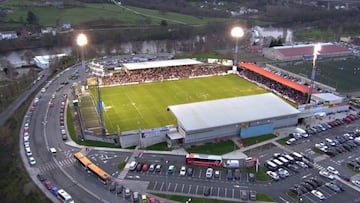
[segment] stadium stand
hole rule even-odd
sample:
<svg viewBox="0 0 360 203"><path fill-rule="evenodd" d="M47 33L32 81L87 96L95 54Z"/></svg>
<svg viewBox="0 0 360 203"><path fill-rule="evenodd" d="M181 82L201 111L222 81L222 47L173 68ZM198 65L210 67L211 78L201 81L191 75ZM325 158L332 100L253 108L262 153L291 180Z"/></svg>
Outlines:
<svg viewBox="0 0 360 203"><path fill-rule="evenodd" d="M307 102L307 95L309 91L309 87L298 83L274 73L270 72L267 70L257 66L253 64L245 63L240 63L241 67L245 69L239 74L246 79L256 83L262 86L270 91L274 92L295 103L299 104L303 104ZM318 92L317 90L314 92Z"/></svg>
<svg viewBox="0 0 360 203"><path fill-rule="evenodd" d="M110 76L106 76L102 78L103 85L112 85L134 83L139 83L155 81L170 80L182 78L186 78L197 77L208 75L221 75L226 73L227 69L226 67L215 65L216 66L193 65L189 65L185 66L180 66L166 67L146 69L127 70L121 74Z"/></svg>

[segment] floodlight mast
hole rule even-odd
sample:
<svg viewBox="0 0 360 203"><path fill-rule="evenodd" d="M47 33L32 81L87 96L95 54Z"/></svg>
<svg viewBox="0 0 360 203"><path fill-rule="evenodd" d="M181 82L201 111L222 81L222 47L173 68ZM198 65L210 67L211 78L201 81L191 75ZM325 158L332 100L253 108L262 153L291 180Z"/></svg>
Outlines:
<svg viewBox="0 0 360 203"><path fill-rule="evenodd" d="M83 48L84 50L84 48L88 43L87 37L84 33L80 33L77 37L77 43L80 48L81 56L82 64L82 68L84 71L85 67L84 52Z"/></svg>
<svg viewBox="0 0 360 203"><path fill-rule="evenodd" d="M320 44L316 44L315 46L314 44L313 57L312 70L311 74L311 78L309 90L307 99L307 103L311 103L311 98L313 91L316 75L316 65L317 57L319 54L320 49L321 51L321 46Z"/></svg>
<svg viewBox="0 0 360 203"><path fill-rule="evenodd" d="M234 65L237 66L238 64L238 57L239 51L238 44L239 38L243 37L244 35L244 31L241 27L235 26L237 27L233 27L231 31L231 36L236 39L235 50Z"/></svg>

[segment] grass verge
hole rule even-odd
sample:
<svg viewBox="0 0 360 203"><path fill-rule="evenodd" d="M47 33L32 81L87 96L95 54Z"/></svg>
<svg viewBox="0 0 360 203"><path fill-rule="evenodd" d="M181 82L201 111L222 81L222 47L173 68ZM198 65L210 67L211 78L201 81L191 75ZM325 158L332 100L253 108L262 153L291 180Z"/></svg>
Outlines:
<svg viewBox="0 0 360 203"><path fill-rule="evenodd" d="M270 202L274 202L270 197L263 193L257 193L256 195L257 201Z"/></svg>
<svg viewBox="0 0 360 203"><path fill-rule="evenodd" d="M231 140L227 140L229 141L225 141L216 143L211 143L193 147L186 149L187 152L192 153L209 154L216 155L220 155L228 153L233 151L239 149Z"/></svg>
<svg viewBox="0 0 360 203"><path fill-rule="evenodd" d="M122 169L126 166L126 162L122 162L118 164L118 169Z"/></svg>
<svg viewBox="0 0 360 203"><path fill-rule="evenodd" d="M268 134L266 135L259 136L257 137L247 138L242 140L244 145L244 146L248 146L262 142L276 137L274 134Z"/></svg>
<svg viewBox="0 0 360 203"><path fill-rule="evenodd" d="M282 145L286 145L286 141L290 139L290 137L286 137L278 140L275 141Z"/></svg>
<svg viewBox="0 0 360 203"><path fill-rule="evenodd" d="M313 151L318 154L324 154L324 152L320 150L319 149L314 147L315 148L312 148Z"/></svg>
<svg viewBox="0 0 360 203"><path fill-rule="evenodd" d="M153 145L147 147L146 150L162 151L169 151L169 149L166 142L163 142Z"/></svg>

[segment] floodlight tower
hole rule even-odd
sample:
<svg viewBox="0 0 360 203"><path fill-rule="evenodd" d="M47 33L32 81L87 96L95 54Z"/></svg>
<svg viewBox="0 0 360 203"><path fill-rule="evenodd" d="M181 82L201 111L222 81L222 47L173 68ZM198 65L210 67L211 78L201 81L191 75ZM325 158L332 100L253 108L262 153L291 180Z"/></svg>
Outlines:
<svg viewBox="0 0 360 203"><path fill-rule="evenodd" d="M84 48L88 43L87 37L84 33L80 33L77 37L77 43L80 48L81 56L81 61L82 59L81 66L82 64L82 69L85 70L85 66L84 53Z"/></svg>
<svg viewBox="0 0 360 203"><path fill-rule="evenodd" d="M314 44L313 57L313 62L312 67L311 78L309 90L307 99L307 103L310 103L311 101L311 96L313 92L314 85L316 74L316 63L317 57L319 54L320 49L321 51L321 46L320 44L316 44L315 46Z"/></svg>
<svg viewBox="0 0 360 203"><path fill-rule="evenodd" d="M235 26L237 27L233 27L231 31L231 36L236 39L235 50L234 62L234 66L237 66L238 60L238 54L239 50L238 45L239 38L243 37L244 35L244 31L241 27Z"/></svg>

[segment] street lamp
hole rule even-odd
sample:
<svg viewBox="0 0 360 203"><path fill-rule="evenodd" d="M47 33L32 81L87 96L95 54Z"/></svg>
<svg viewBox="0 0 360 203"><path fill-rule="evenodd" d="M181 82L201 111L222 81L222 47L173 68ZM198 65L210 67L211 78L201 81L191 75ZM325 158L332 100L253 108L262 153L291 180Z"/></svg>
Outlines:
<svg viewBox="0 0 360 203"><path fill-rule="evenodd" d="M237 66L238 60L238 44L239 38L243 37L244 35L244 30L240 27L235 27L233 28L232 28L231 32L231 36L235 38L236 39L235 54L234 61L234 65Z"/></svg>
<svg viewBox="0 0 360 203"><path fill-rule="evenodd" d="M88 43L88 41L86 35L84 33L80 33L77 37L77 44L80 48L81 55L82 65L82 69L84 70L85 68L84 53L83 47L87 45Z"/></svg>

